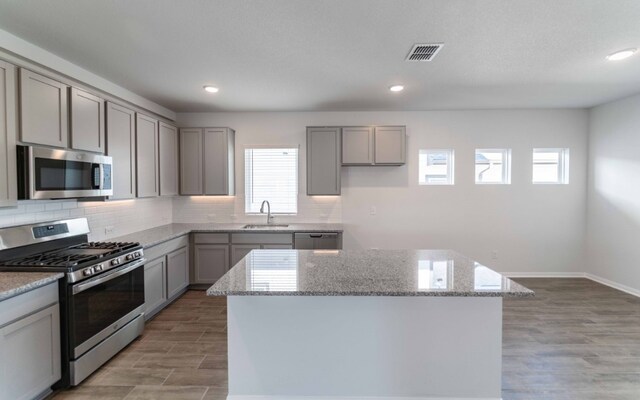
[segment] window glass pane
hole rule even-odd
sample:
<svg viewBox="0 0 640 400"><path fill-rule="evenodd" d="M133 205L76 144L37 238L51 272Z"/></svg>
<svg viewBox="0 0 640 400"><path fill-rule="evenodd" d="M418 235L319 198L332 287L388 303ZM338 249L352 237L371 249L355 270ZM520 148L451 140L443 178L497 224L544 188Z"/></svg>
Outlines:
<svg viewBox="0 0 640 400"><path fill-rule="evenodd" d="M510 183L510 149L476 149L475 164L475 179L476 183L506 184Z"/></svg>
<svg viewBox="0 0 640 400"><path fill-rule="evenodd" d="M262 200L268 200L270 204L272 213L280 213L293 214L297 213L298 176L298 148L246 148L245 153L245 213L259 213Z"/></svg>
<svg viewBox="0 0 640 400"><path fill-rule="evenodd" d="M567 183L568 171L568 149L533 149L533 183L553 183L558 184Z"/></svg>
<svg viewBox="0 0 640 400"><path fill-rule="evenodd" d="M454 182L454 176L453 171L454 165L453 150L420 150L419 157L419 184L428 185L452 185Z"/></svg>

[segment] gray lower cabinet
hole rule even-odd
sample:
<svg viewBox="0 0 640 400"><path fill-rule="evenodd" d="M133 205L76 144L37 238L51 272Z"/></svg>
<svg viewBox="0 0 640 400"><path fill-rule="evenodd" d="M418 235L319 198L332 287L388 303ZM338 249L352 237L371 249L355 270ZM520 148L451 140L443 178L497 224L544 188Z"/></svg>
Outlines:
<svg viewBox="0 0 640 400"><path fill-rule="evenodd" d="M341 191L341 128L337 127L308 127L307 132L307 195L339 195Z"/></svg>
<svg viewBox="0 0 640 400"><path fill-rule="evenodd" d="M229 270L230 265L229 248L229 244L194 244L194 271L192 283L197 284L213 284Z"/></svg>
<svg viewBox="0 0 640 400"><path fill-rule="evenodd" d="M167 278L167 297L170 299L178 294L189 285L189 270L188 247L184 247L171 253L166 256Z"/></svg>
<svg viewBox="0 0 640 400"><path fill-rule="evenodd" d="M60 317L58 299L58 282L48 285L0 302L0 372L0 399L23 400L30 400L36 398L41 398L51 391L50 386L61 378Z"/></svg>
<svg viewBox="0 0 640 400"><path fill-rule="evenodd" d="M235 131L230 128L181 128L180 133L180 195L235 195Z"/></svg>
<svg viewBox="0 0 640 400"><path fill-rule="evenodd" d="M104 100L99 97L76 88L72 87L70 92L71 106L71 149L103 153L105 152L105 133Z"/></svg>
<svg viewBox="0 0 640 400"><path fill-rule="evenodd" d="M106 106L107 116L107 122L106 133L107 145L106 150L107 154L113 158L113 188L114 194L109 198L114 199L130 199L136 197L136 136L135 127L136 119L134 111L108 101Z"/></svg>
<svg viewBox="0 0 640 400"><path fill-rule="evenodd" d="M245 244L237 245L235 244L231 246L231 268L236 264L252 251L252 250L257 249L261 249L261 244Z"/></svg>
<svg viewBox="0 0 640 400"><path fill-rule="evenodd" d="M177 128L162 122L159 123L159 154L160 196L170 196L177 195L179 191L178 184L178 172L179 168L178 161L178 135Z"/></svg>
<svg viewBox="0 0 640 400"><path fill-rule="evenodd" d="M374 164L374 127L342 127L342 165L369 165Z"/></svg>
<svg viewBox="0 0 640 400"><path fill-rule="evenodd" d="M406 130L404 126L379 126L375 128L375 164L380 165L401 165L406 163Z"/></svg>
<svg viewBox="0 0 640 400"><path fill-rule="evenodd" d="M159 174L158 151L159 147L158 140L158 120L139 113L136 113L136 150L137 174L136 178L137 182L137 197L155 197L159 195Z"/></svg>
<svg viewBox="0 0 640 400"><path fill-rule="evenodd" d="M165 304L168 298L167 293L167 286L166 257L161 257L145 263L144 271L145 293L145 317L148 318L158 312Z"/></svg>
<svg viewBox="0 0 640 400"><path fill-rule="evenodd" d="M25 69L20 68L20 138L22 142L67 148L69 128L68 119L68 86L64 84Z"/></svg>
<svg viewBox="0 0 640 400"><path fill-rule="evenodd" d="M16 67L3 61L0 61L0 207L13 206L17 205L17 192L16 145L17 123L16 84Z"/></svg>

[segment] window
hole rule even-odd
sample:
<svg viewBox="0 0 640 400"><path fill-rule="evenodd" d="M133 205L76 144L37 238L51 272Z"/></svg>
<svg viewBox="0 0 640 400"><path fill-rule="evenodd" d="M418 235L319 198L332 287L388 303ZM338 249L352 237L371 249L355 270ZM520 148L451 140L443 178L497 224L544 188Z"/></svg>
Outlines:
<svg viewBox="0 0 640 400"><path fill-rule="evenodd" d="M450 149L440 150L420 150L419 157L419 185L454 185L454 151Z"/></svg>
<svg viewBox="0 0 640 400"><path fill-rule="evenodd" d="M475 155L475 180L476 184L511 184L510 174L511 164L511 149L477 149Z"/></svg>
<svg viewBox="0 0 640 400"><path fill-rule="evenodd" d="M245 213L259 213L263 200L269 200L272 214L297 214L298 178L298 148L270 147L245 148Z"/></svg>
<svg viewBox="0 0 640 400"><path fill-rule="evenodd" d="M569 158L569 149L533 149L533 174L532 180L534 184L568 184Z"/></svg>

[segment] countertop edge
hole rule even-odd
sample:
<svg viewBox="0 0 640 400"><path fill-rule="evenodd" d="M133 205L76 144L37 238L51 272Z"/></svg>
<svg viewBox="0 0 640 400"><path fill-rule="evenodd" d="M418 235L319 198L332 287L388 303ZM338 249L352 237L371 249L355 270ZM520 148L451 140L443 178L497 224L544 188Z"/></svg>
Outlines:
<svg viewBox="0 0 640 400"><path fill-rule="evenodd" d="M55 282L64 277L64 273L50 273L53 275L31 282L27 283L17 287L6 290L0 292L0 301L6 300L39 288ZM32 272L8 272L6 273L19 274L32 274Z"/></svg>
<svg viewBox="0 0 640 400"><path fill-rule="evenodd" d="M384 292L328 292L324 293L312 292L258 292L236 291L220 291L208 289L206 295L210 297L228 297L232 296L249 297L270 297L274 296L287 297L457 297L504 298L522 298L535 297L535 292L432 292L427 291L423 292L398 292L394 293Z"/></svg>

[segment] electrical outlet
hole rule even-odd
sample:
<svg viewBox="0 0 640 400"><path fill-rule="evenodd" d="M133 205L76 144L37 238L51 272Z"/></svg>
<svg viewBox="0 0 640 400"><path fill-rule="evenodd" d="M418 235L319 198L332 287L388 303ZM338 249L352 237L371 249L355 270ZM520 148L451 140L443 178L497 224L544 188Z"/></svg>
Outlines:
<svg viewBox="0 0 640 400"><path fill-rule="evenodd" d="M106 235L110 235L114 233L114 226L106 226L104 230L105 234Z"/></svg>
<svg viewBox="0 0 640 400"><path fill-rule="evenodd" d="M498 258L498 252L495 250L494 249L491 253L491 257L493 260L497 260Z"/></svg>
<svg viewBox="0 0 640 400"><path fill-rule="evenodd" d="M209 221L214 221L216 216L216 214L208 214L207 217Z"/></svg>
<svg viewBox="0 0 640 400"><path fill-rule="evenodd" d="M372 216L377 214L377 210L376 206L371 206L370 211L370 215L372 215Z"/></svg>
<svg viewBox="0 0 640 400"><path fill-rule="evenodd" d="M237 215L235 214L231 214L230 217L232 220L236 220L237 219Z"/></svg>

